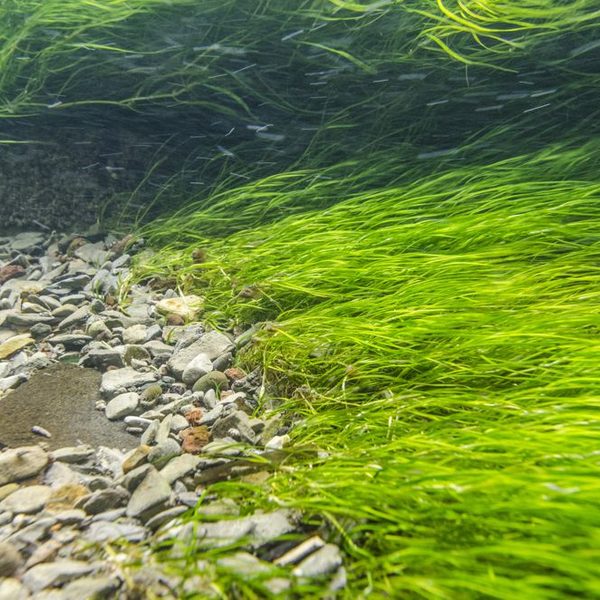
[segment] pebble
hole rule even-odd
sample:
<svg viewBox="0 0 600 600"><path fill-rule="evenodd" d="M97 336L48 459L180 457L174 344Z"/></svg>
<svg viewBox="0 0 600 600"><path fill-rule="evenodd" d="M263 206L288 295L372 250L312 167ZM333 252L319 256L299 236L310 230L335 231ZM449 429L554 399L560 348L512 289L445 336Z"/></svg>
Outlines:
<svg viewBox="0 0 600 600"><path fill-rule="evenodd" d="M146 520L157 514L171 497L171 489L168 482L154 468L148 472L146 476L133 493L127 507L127 516L134 517Z"/></svg>
<svg viewBox="0 0 600 600"><path fill-rule="evenodd" d="M33 485L18 489L0 502L0 511L6 511L16 513L24 513L26 514L38 512L42 509L47 501L51 497L52 490L49 486L41 485Z"/></svg>
<svg viewBox="0 0 600 600"><path fill-rule="evenodd" d="M182 449L178 442L168 437L166 440L158 444L152 448L148 455L148 461L159 469L168 463L174 456L178 456L182 451Z"/></svg>
<svg viewBox="0 0 600 600"><path fill-rule="evenodd" d="M0 453L0 485L13 482L17 482L35 476L47 465L49 458L47 453L40 446L28 446L15 449L8 449Z"/></svg>
<svg viewBox="0 0 600 600"><path fill-rule="evenodd" d="M193 358L186 366L182 374L182 381L188 385L193 386L199 378L205 375L213 370L212 362L208 354L202 352Z"/></svg>
<svg viewBox="0 0 600 600"><path fill-rule="evenodd" d="M293 569L293 574L298 577L318 577L335 571L342 563L342 558L338 546L331 544L327 544L304 559Z"/></svg>
<svg viewBox="0 0 600 600"><path fill-rule="evenodd" d="M101 392L104 397L111 398L117 394L119 390L139 386L143 386L155 382L157 378L153 373L142 373L135 370L130 367L108 371L103 375L101 385Z"/></svg>
<svg viewBox="0 0 600 600"><path fill-rule="evenodd" d="M94 566L82 561L70 560L61 560L51 563L45 563L37 565L29 569L23 576L22 581L32 592L36 593L48 587L60 585L77 578L92 573L95 568Z"/></svg>
<svg viewBox="0 0 600 600"><path fill-rule="evenodd" d="M94 455L94 448L89 445L79 445L81 446L70 447L66 447L55 450L50 453L52 460L67 463L79 463L84 462L89 459Z"/></svg>
<svg viewBox="0 0 600 600"><path fill-rule="evenodd" d="M173 355L168 362L169 368L176 378L181 378L185 369L194 358L200 354L206 354L211 361L215 359L232 347L232 343L230 339L222 333L215 331L211 331L201 335L200 339L178 349L176 349Z"/></svg>
<svg viewBox="0 0 600 600"><path fill-rule="evenodd" d="M22 565L23 561L19 552L15 546L11 543L5 541L0 543L0 578L7 577L11 577Z"/></svg>
<svg viewBox="0 0 600 600"><path fill-rule="evenodd" d="M106 417L110 420L115 420L120 419L132 413L137 409L139 402L139 395L135 392L128 392L116 396L107 403L105 410Z"/></svg>
<svg viewBox="0 0 600 600"><path fill-rule="evenodd" d="M13 578L0 578L0 600L29 600L30 596L29 592L25 586L17 579Z"/></svg>
<svg viewBox="0 0 600 600"><path fill-rule="evenodd" d="M177 480L194 471L202 459L192 454L183 454L171 459L160 471L161 476L171 485Z"/></svg>

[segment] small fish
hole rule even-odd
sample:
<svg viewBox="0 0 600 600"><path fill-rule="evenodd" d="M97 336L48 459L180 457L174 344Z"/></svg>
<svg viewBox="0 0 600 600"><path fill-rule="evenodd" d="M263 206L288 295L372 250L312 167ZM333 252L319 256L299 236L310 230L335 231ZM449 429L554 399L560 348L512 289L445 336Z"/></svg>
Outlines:
<svg viewBox="0 0 600 600"><path fill-rule="evenodd" d="M37 435L39 435L43 437L50 438L52 437L51 433L45 429L39 426L36 425L31 428L31 432Z"/></svg>

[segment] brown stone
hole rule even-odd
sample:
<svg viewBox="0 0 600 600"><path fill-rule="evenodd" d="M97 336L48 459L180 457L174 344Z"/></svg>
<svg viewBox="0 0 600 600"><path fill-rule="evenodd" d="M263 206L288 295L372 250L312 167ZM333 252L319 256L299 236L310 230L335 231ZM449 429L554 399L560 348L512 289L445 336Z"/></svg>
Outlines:
<svg viewBox="0 0 600 600"><path fill-rule="evenodd" d="M0 285L1 285L13 278L20 277L25 274L25 270L22 266L18 265L6 265L0 269Z"/></svg>
<svg viewBox="0 0 600 600"><path fill-rule="evenodd" d="M232 367L225 370L224 373L230 381L234 381L239 380L243 378L247 375L245 371L238 367Z"/></svg>
<svg viewBox="0 0 600 600"><path fill-rule="evenodd" d="M185 413L185 417L191 426L197 426L202 418L203 414L202 410L199 408L193 408Z"/></svg>
<svg viewBox="0 0 600 600"><path fill-rule="evenodd" d="M146 463L148 455L152 449L149 445L142 444L132 451L125 459L122 464L122 469L125 474L140 466L145 463Z"/></svg>
<svg viewBox="0 0 600 600"><path fill-rule="evenodd" d="M65 484L53 490L49 499L46 505L46 509L50 512L60 512L74 508L80 498L89 494L89 490L84 485L78 484Z"/></svg>
<svg viewBox="0 0 600 600"><path fill-rule="evenodd" d="M206 426L197 426L188 428L180 432L180 436L182 440L182 448L184 452L195 454L200 452L203 447L209 443L211 437L210 432Z"/></svg>

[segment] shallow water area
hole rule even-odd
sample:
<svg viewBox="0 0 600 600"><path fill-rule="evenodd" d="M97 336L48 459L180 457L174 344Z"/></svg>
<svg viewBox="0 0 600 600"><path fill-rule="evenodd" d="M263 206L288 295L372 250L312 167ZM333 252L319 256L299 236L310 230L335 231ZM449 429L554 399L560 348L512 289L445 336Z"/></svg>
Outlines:
<svg viewBox="0 0 600 600"><path fill-rule="evenodd" d="M52 449L80 444L100 445L125 449L135 448L138 442L136 438L122 430L123 424L118 424L108 421L103 413L95 409L95 402L100 398L99 393L101 375L98 371L65 364L57 364L34 374L31 379L12 392L0 399L0 441L4 444L13 447L45 442ZM49 431L53 436L49 439L31 432L31 428L36 425Z"/></svg>

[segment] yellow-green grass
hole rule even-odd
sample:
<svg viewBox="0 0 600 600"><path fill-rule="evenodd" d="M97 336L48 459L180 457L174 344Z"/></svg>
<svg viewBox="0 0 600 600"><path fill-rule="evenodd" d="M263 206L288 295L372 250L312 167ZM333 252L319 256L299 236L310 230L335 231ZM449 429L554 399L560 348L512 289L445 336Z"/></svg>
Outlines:
<svg viewBox="0 0 600 600"><path fill-rule="evenodd" d="M595 179L599 147L596 141L570 150L561 146L480 168L472 166L403 186L349 193L343 178L332 180L341 195L335 207L290 215L272 223L211 240L212 210L188 214L188 229L198 232L198 241L168 246L138 272L141 277L159 273L177 277L184 288L207 295L208 318L216 323L265 321L256 343L240 357L242 364L261 364L277 387L286 415L294 417L293 448L326 451L320 457L292 459L272 476L267 489L221 484L221 490L239 497L246 507L290 505L329 523L332 538L340 542L348 557L349 585L345 596L449 598L547 598L592 597L598 593L600 519L598 465L600 378L597 371L600 291L600 185ZM237 191L255 211L262 205L253 185ZM224 579L220 583L248 596L254 584ZM207 249L209 262L194 265L190 251L199 244ZM164 222L146 232L164 241L170 226ZM232 227L244 210L228 205ZM303 594L319 596L324 590L299 588ZM243 288L253 289L254 299L238 295ZM194 572L194 560L175 568ZM214 204L214 215L222 215L222 205Z"/></svg>

